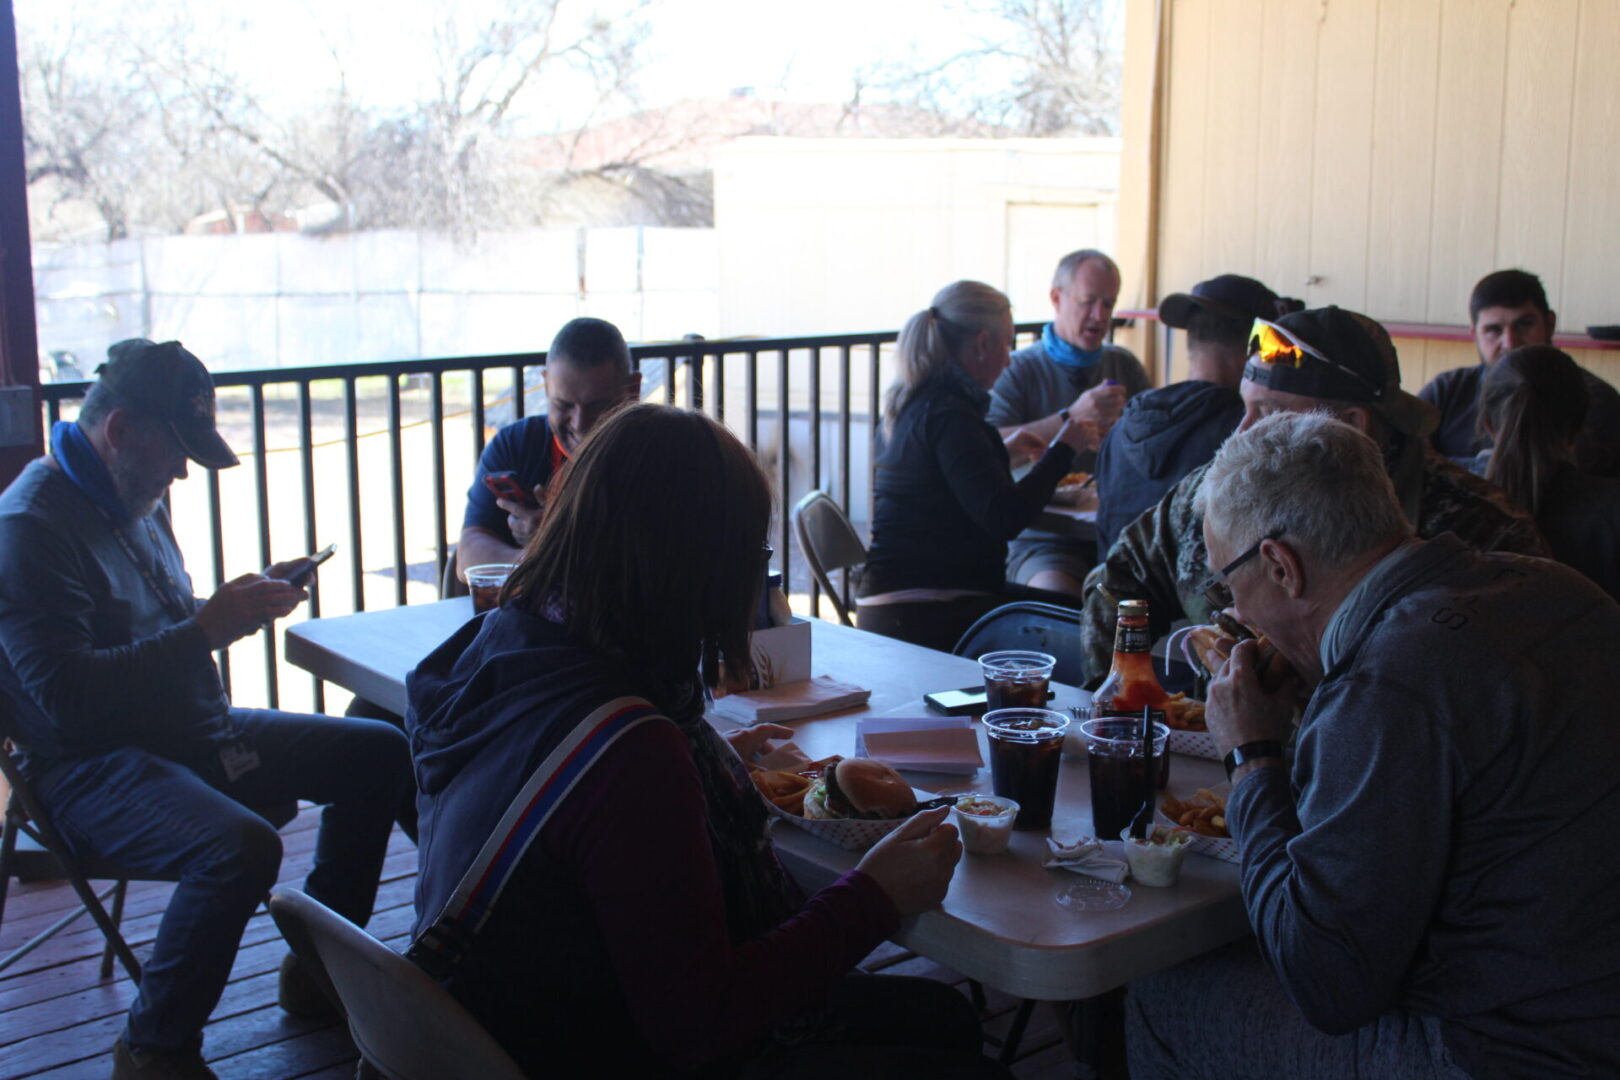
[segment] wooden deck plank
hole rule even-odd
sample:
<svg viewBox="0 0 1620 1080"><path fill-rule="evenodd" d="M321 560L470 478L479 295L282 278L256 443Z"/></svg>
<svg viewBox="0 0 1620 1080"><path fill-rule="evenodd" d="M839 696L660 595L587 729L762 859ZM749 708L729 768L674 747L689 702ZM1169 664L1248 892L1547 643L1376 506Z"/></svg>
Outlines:
<svg viewBox="0 0 1620 1080"><path fill-rule="evenodd" d="M110 1068L110 1050L121 1029L133 986L119 968L104 982L98 975L102 938L89 923L70 929L0 977L0 1080L104 1080ZM312 1023L285 1015L276 1003L278 965L287 948L263 908L249 921L227 986L205 1032L205 1056L226 1080L349 1080L358 1056L343 1024ZM369 930L396 950L404 946L412 923L416 860L414 846L395 830ZM1072 1074L1052 1010L1042 1007L1033 1016L1013 1072L1022 1080L1064 1080ZM172 885L140 882L131 886L125 933L139 956L147 952ZM961 975L887 942L862 961L862 970L934 978L951 984L966 995L967 983ZM49 925L41 913L71 908L72 893L64 883L38 883L14 891L12 901L28 896L27 910L9 907L3 939L27 937L13 927L13 912L19 925ZM301 882L313 857L313 828L320 814L310 807L282 834L287 841L283 869L284 884ZM1011 1022L1017 999L989 990L985 1018L987 1034L999 1037Z"/></svg>

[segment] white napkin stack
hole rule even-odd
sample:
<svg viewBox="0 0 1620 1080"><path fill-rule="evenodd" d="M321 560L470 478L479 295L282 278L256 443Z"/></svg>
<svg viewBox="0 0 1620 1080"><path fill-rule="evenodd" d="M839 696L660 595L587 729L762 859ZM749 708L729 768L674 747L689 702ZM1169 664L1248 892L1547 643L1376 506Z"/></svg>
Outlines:
<svg viewBox="0 0 1620 1080"><path fill-rule="evenodd" d="M884 761L895 769L970 775L982 766L976 722L970 717L882 717L862 716L857 721L856 755Z"/></svg>
<svg viewBox="0 0 1620 1080"><path fill-rule="evenodd" d="M1049 851L1042 866L1067 870L1118 884L1123 883L1128 873L1127 863L1106 853L1102 842L1094 838L1084 837L1069 845L1065 845L1050 837L1046 841Z"/></svg>
<svg viewBox="0 0 1620 1080"><path fill-rule="evenodd" d="M871 691L824 676L777 685L772 688L735 693L716 699L709 711L745 726L771 722L782 723L840 711L865 703L870 697Z"/></svg>

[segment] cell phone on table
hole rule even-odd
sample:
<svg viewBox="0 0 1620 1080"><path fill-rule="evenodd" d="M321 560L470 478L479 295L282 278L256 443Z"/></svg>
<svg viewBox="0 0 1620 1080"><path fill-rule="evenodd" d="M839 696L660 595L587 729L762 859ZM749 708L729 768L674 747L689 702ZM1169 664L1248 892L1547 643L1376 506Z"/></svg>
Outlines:
<svg viewBox="0 0 1620 1080"><path fill-rule="evenodd" d="M981 687L941 691L926 694L924 700L926 705L930 710L948 716L978 715L984 713L987 702L986 692Z"/></svg>
<svg viewBox="0 0 1620 1080"><path fill-rule="evenodd" d="M988 703L986 691L981 686L929 693L923 699L929 709L947 716L980 715L985 712ZM1047 690L1046 701L1051 701L1055 695L1053 691Z"/></svg>
<svg viewBox="0 0 1620 1080"><path fill-rule="evenodd" d="M286 579L289 584L301 587L308 583L314 576L318 567L333 556L335 549L335 542L307 557L310 561L308 565L290 577Z"/></svg>
<svg viewBox="0 0 1620 1080"><path fill-rule="evenodd" d="M499 498L518 503L530 509L539 506L532 492L524 487L518 480L515 472L507 471L488 474L484 477L485 486Z"/></svg>

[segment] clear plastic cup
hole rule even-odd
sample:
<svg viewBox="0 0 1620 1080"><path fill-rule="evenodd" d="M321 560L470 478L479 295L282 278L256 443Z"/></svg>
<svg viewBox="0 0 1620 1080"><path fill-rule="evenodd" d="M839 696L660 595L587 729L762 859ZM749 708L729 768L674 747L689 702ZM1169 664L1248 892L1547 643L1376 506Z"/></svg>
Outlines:
<svg viewBox="0 0 1620 1080"><path fill-rule="evenodd" d="M988 739L994 793L1020 804L1014 827L1019 830L1045 829L1051 825L1064 734L1069 724L1065 714L1046 709L1018 708L987 712L983 717Z"/></svg>
<svg viewBox="0 0 1620 1080"><path fill-rule="evenodd" d="M1006 851L1009 845L1014 822L1020 808L1017 802L1001 796L977 794L961 797L953 807L953 814L965 851L971 854L998 854Z"/></svg>
<svg viewBox="0 0 1620 1080"><path fill-rule="evenodd" d="M468 568L466 580L471 594L474 612L478 613L490 610L498 606L500 592L514 568L514 564L484 564Z"/></svg>
<svg viewBox="0 0 1620 1080"><path fill-rule="evenodd" d="M1084 721L1079 727L1087 747L1094 836L1106 840L1120 839L1145 804L1156 801L1156 789L1148 786L1147 760L1143 753L1140 718L1108 717ZM1169 728L1161 723L1154 723L1153 756L1159 769L1165 765Z"/></svg>
<svg viewBox="0 0 1620 1080"><path fill-rule="evenodd" d="M1041 652L1021 650L1005 650L985 654L979 658L987 698L986 711L1014 708L1045 708L1050 679L1056 662L1055 657Z"/></svg>

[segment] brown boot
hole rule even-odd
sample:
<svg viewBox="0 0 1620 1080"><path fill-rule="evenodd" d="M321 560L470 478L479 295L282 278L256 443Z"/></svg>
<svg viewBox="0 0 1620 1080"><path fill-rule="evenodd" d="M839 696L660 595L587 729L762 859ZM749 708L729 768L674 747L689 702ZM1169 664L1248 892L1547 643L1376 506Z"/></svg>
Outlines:
<svg viewBox="0 0 1620 1080"><path fill-rule="evenodd" d="M290 951L282 961L279 973L278 996L280 1007L289 1014L299 1018L315 1020L336 1020L342 1016L342 1011L322 987L319 978Z"/></svg>
<svg viewBox="0 0 1620 1080"><path fill-rule="evenodd" d="M158 1054L130 1048L121 1037L114 1045L112 1080L218 1080L216 1073L206 1065L199 1050L174 1054Z"/></svg>

